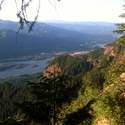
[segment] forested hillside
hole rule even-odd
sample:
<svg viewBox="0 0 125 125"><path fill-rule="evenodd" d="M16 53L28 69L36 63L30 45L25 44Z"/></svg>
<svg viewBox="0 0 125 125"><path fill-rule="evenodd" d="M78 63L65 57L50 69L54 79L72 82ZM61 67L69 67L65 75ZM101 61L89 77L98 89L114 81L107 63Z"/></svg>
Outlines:
<svg viewBox="0 0 125 125"><path fill-rule="evenodd" d="M29 80L29 82L24 86L18 87L9 83L1 85L0 93L1 95L0 102L7 102L5 106L1 106L0 109L1 114L0 119L2 125L65 125L125 125L125 63L125 38L121 37L114 43L108 45L103 49L98 49L88 54L75 56L63 55L56 58L52 61L50 63L43 73L42 72L40 76L33 80Z"/></svg>

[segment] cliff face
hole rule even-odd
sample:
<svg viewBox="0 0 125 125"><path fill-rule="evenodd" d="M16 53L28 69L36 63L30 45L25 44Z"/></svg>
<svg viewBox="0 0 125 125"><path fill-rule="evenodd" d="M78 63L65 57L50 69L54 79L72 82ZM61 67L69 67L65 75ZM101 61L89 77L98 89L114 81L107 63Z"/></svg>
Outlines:
<svg viewBox="0 0 125 125"><path fill-rule="evenodd" d="M60 73L61 72L61 68L57 65L59 64L54 64L52 65L48 67L47 66L47 70L46 68L45 71L43 73L44 76L48 78L54 77L55 75Z"/></svg>
<svg viewBox="0 0 125 125"><path fill-rule="evenodd" d="M106 46L106 48L104 50L104 55L107 55L111 57L113 57L117 60L116 61L120 62L118 61L125 61L125 44L122 44L118 42L117 43L110 45Z"/></svg>
<svg viewBox="0 0 125 125"><path fill-rule="evenodd" d="M104 55L108 55L114 57L116 56L114 47L112 46L107 46L104 51Z"/></svg>

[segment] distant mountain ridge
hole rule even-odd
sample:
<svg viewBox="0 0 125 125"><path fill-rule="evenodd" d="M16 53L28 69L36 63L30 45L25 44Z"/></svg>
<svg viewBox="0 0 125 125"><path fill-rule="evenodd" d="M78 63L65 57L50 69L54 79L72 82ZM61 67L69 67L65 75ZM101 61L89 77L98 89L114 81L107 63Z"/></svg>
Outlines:
<svg viewBox="0 0 125 125"><path fill-rule="evenodd" d="M56 23L43 23L37 22L31 33L27 33L25 28L22 32L21 30L18 36L16 33L18 29L18 23L10 21L4 21L0 20L0 59L5 58L9 58L22 56L35 54L43 52L48 52L48 53L60 51L69 51L82 50L86 50L91 49L95 47L99 44L104 44L109 43L115 40L117 36L113 35L112 31L115 27L114 23L110 26L108 31L105 31L105 26L99 26L98 28L96 24L80 23ZM17 36L17 40L16 42L16 38Z"/></svg>

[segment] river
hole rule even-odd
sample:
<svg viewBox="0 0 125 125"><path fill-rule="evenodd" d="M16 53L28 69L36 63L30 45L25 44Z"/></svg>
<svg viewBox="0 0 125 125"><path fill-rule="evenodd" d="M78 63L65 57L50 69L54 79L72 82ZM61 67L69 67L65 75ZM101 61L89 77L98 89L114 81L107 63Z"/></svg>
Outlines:
<svg viewBox="0 0 125 125"><path fill-rule="evenodd" d="M48 59L41 60L37 60L21 61L5 62L0 62L0 65L6 65L4 66L8 65L6 66L10 65L10 67L5 69L6 70L0 70L0 78L14 77L17 76L25 75L29 75L42 72L45 68L51 59L52 61L52 58L46 58Z"/></svg>

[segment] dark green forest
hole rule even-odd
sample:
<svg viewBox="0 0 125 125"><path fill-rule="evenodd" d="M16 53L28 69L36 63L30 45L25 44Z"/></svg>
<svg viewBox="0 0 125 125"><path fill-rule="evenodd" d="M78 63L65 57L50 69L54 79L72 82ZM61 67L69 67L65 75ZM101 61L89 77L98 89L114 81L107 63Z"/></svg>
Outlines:
<svg viewBox="0 0 125 125"><path fill-rule="evenodd" d="M1 94L0 103L0 124L3 125L125 125L125 107L124 109L125 101L125 63L124 65L125 57L125 49L124 38L121 38L115 43L108 45L103 49L98 49L91 52L89 54L76 56L64 55L57 57L50 62L48 66L42 74L37 76L32 80L30 77L21 82L25 82L25 84L22 83L19 87L15 84L7 82L0 85L0 96Z"/></svg>

